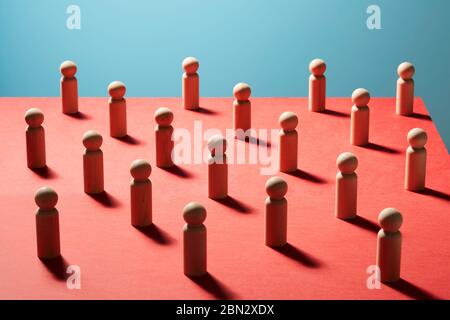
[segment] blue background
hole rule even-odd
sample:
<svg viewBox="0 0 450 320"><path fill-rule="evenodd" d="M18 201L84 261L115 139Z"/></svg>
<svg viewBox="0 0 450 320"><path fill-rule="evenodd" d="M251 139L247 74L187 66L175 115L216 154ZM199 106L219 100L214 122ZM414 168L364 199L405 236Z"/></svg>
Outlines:
<svg viewBox="0 0 450 320"><path fill-rule="evenodd" d="M113 80L121 80L127 85L127 96L180 96L181 61L185 56L194 55L200 60L201 96L230 96L233 85L241 81L250 83L254 96L307 96L308 63L312 58L321 57L327 62L328 96L349 96L356 87L365 87L375 96L395 96L396 68L405 59L416 65L416 94L423 98L448 148L450 147L450 80L450 1L446 0L243 0L166 0L162 1L112 0L0 0L0 96L59 96L59 64L68 58L77 62L80 96L106 96L106 86ZM369 30L366 25L367 7L373 3L381 7L382 30ZM72 3L81 8L81 30L69 30L66 26L67 14L66 9Z"/></svg>

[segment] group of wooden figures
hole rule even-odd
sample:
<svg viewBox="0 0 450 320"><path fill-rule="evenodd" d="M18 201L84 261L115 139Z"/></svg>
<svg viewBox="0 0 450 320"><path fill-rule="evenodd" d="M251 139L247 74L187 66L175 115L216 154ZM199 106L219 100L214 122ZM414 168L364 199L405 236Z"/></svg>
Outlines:
<svg viewBox="0 0 450 320"><path fill-rule="evenodd" d="M206 218L206 210L201 204L192 202L183 208L183 216L186 223L183 230L184 260L184 273L189 276L198 276L207 273L206 228L203 223ZM382 283L399 280L400 274L401 236L399 229L402 223L402 216L395 208L387 208L378 215L381 229L378 234L377 259ZM37 244L38 256L43 259L51 259L60 255L58 210L54 209L58 199L56 192L47 186L36 191L35 200L39 208L36 215ZM278 175L268 179L265 186L268 196L265 202L265 244L274 248L287 244L287 201L285 197L289 185ZM152 170L151 166L145 159L136 159L131 165L130 202L131 224L137 228L152 225L152 184L149 178ZM351 152L343 152L337 159L335 216L341 219L354 219L357 214L357 175L355 171L359 161ZM103 153L101 149L103 138L97 131L90 130L85 133L82 141L85 147L83 162L84 192L88 194L104 193ZM208 141L207 146L210 152L208 159L208 196L213 199L223 199L228 197L228 167L226 154L227 142L222 135L214 135ZM425 186L426 152L424 146L427 140L426 131L415 127L407 135L409 146L406 152L405 189L413 191L423 190ZM283 112L279 118L279 172L292 172L297 170L298 142L297 126L298 118L294 112ZM26 111L25 118L28 125L26 132L27 164L30 169L46 167L45 146L45 134L42 125L45 116L39 109L33 108ZM173 114L170 109L163 107L155 111L155 133L156 167L167 168L175 165L172 158L173 144L172 135L174 130L172 126ZM356 89L352 95L350 144L365 145L369 143L369 92L364 89ZM109 85L110 137L122 138L127 135L125 88L123 83L116 81ZM232 89L235 99L233 103L233 126L236 138L245 139L251 126L250 86L240 82ZM409 63L402 63L398 69L396 114L407 116L413 113L414 89L414 67ZM313 112L325 112L326 91L325 62L316 58L310 63L309 96L309 110ZM66 114L78 113L78 92L76 75L77 67L72 61L64 61L60 68L62 74L61 83L62 111ZM190 56L183 61L184 73L182 77L182 102L185 109L194 110L199 108L199 77L197 73L199 62Z"/></svg>

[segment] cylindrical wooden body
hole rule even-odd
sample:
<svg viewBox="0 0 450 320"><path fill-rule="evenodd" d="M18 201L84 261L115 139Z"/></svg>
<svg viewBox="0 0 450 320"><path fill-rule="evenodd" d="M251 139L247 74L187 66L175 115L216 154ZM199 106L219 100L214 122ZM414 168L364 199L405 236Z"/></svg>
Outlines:
<svg viewBox="0 0 450 320"><path fill-rule="evenodd" d="M280 130L279 135L279 170L282 172L296 172L298 165L298 134L296 130L290 131Z"/></svg>
<svg viewBox="0 0 450 320"><path fill-rule="evenodd" d="M78 88L77 81L76 77L71 78L67 78L61 77L61 86L62 110L63 114L76 114L78 111Z"/></svg>
<svg viewBox="0 0 450 320"><path fill-rule="evenodd" d="M142 181L137 181L133 179L130 184L130 190L131 212L131 225L138 227L143 227L148 226L152 224L152 185L149 179Z"/></svg>
<svg viewBox="0 0 450 320"><path fill-rule="evenodd" d="M325 76L320 76L310 75L309 80L309 110L316 112L323 112L326 108L326 80Z"/></svg>
<svg viewBox="0 0 450 320"><path fill-rule="evenodd" d="M337 218L344 219L351 219L356 217L357 213L357 173L343 174L339 171L336 176L336 191L335 214Z"/></svg>
<svg viewBox="0 0 450 320"><path fill-rule="evenodd" d="M156 155L156 163L157 167L164 168L173 167L174 163L172 158L172 154L174 146L174 141L172 140L173 128L172 126L163 126L157 125L155 128L155 133Z"/></svg>
<svg viewBox="0 0 450 320"><path fill-rule="evenodd" d="M228 169L227 158L225 154L212 157L211 154L208 158L208 197L212 199L225 199L228 195Z"/></svg>
<svg viewBox="0 0 450 320"><path fill-rule="evenodd" d="M405 176L405 189L411 191L420 191L425 188L426 164L427 153L425 148L415 149L409 146L406 151Z"/></svg>
<svg viewBox="0 0 450 320"><path fill-rule="evenodd" d="M245 138L245 132L251 128L251 102L248 100L242 101L234 100L233 107L233 123L235 134L237 138ZM238 129L241 129L240 134L238 130Z"/></svg>
<svg viewBox="0 0 450 320"><path fill-rule="evenodd" d="M358 107L354 105L351 110L351 136L350 140L351 144L358 146L367 145L369 142L369 123L370 111L367 106L363 107Z"/></svg>
<svg viewBox="0 0 450 320"><path fill-rule="evenodd" d="M183 256L184 273L188 276L199 276L207 273L207 231L205 225L195 226L189 226L186 224L183 229Z"/></svg>
<svg viewBox="0 0 450 320"><path fill-rule="evenodd" d="M46 166L46 161L45 138L45 129L41 126L36 128L31 127L27 127L26 132L26 140L27 162L27 166L33 169L42 168Z"/></svg>
<svg viewBox="0 0 450 320"><path fill-rule="evenodd" d="M117 100L109 98L109 105L110 127L110 136L117 138L124 138L127 134L127 121L126 104L126 100L122 98Z"/></svg>
<svg viewBox="0 0 450 320"><path fill-rule="evenodd" d="M383 230L379 230L377 238L377 258L376 263L380 270L380 282L393 282L397 281L400 277L401 251L401 240L402 240L400 231L388 233Z"/></svg>
<svg viewBox="0 0 450 320"><path fill-rule="evenodd" d="M104 181L103 158L103 153L101 150L97 150L93 151L85 150L83 156L83 162L84 184L84 189L85 193L91 194L95 194L100 193L104 191Z"/></svg>
<svg viewBox="0 0 450 320"><path fill-rule="evenodd" d="M396 105L396 114L406 116L413 114L414 94L414 80L412 79L405 80L400 77L397 81Z"/></svg>
<svg viewBox="0 0 450 320"><path fill-rule="evenodd" d="M285 198L277 200L272 199L269 197L267 197L265 203L265 245L273 247L279 247L285 245L287 242L287 201Z"/></svg>
<svg viewBox="0 0 450 320"><path fill-rule="evenodd" d="M42 259L49 259L54 258L60 256L60 244L59 221L59 215L57 209L53 209L47 210L38 209L36 216L36 227L37 245L37 249L38 257Z"/></svg>
<svg viewBox="0 0 450 320"><path fill-rule="evenodd" d="M182 102L185 109L191 110L195 110L199 108L199 75L196 73L192 74L188 74L184 73L182 77Z"/></svg>

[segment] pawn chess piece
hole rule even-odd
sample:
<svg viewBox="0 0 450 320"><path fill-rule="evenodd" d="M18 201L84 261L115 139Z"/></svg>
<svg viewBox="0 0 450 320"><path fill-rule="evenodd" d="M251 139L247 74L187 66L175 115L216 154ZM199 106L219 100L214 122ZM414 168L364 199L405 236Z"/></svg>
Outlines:
<svg viewBox="0 0 450 320"><path fill-rule="evenodd" d="M199 107L199 76L197 72L199 67L199 63L197 59L193 57L188 57L183 60L182 65L184 71L182 78L182 99L184 108L190 110L197 110Z"/></svg>
<svg viewBox="0 0 450 320"><path fill-rule="evenodd" d="M281 247L287 243L287 199L284 197L287 192L288 187L286 182L282 178L275 176L267 180L265 186L268 196L265 201L265 245L272 247Z"/></svg>
<svg viewBox="0 0 450 320"><path fill-rule="evenodd" d="M77 67L75 63L71 61L64 61L60 66L60 71L62 75L60 82L60 88L62 103L62 112L65 114L74 114L78 113L78 88L77 79L75 75L77 71Z"/></svg>
<svg viewBox="0 0 450 320"><path fill-rule="evenodd" d="M326 70L326 65L324 61L320 59L315 59L310 62L309 69L311 73L309 80L309 110L315 112L321 112L325 111L326 105L326 78L324 74Z"/></svg>
<svg viewBox="0 0 450 320"><path fill-rule="evenodd" d="M225 138L220 135L215 135L209 138L207 145L211 155L208 156L208 197L212 199L225 199L228 195L228 170L227 157L225 153L227 146L227 142Z"/></svg>
<svg viewBox="0 0 450 320"><path fill-rule="evenodd" d="M60 242L59 219L59 214L55 206L58 200L58 195L54 190L48 187L43 187L38 189L35 195L35 201L39 209L37 210L35 219L36 223L37 249L37 254L40 259L48 259L55 258L60 256Z"/></svg>
<svg viewBox="0 0 450 320"><path fill-rule="evenodd" d="M377 256L376 263L380 272L380 281L385 283L397 281L400 277L401 253L401 247L402 237L399 229L403 222L402 215L395 208L386 208L380 212L378 219L381 229L378 233L377 240Z"/></svg>
<svg viewBox="0 0 450 320"><path fill-rule="evenodd" d="M85 148L83 155L83 165L84 187L84 192L88 194L96 194L104 192L104 181L103 158L103 153L100 148L103 140L101 135L95 131L89 130L84 134L83 139L83 144Z"/></svg>
<svg viewBox="0 0 450 320"><path fill-rule="evenodd" d="M251 129L251 103L249 99L251 93L251 89L249 85L245 83L239 83L233 87L233 92L235 99L233 103L233 128L235 133L235 137L242 140L246 138L247 130Z"/></svg>
<svg viewBox="0 0 450 320"><path fill-rule="evenodd" d="M366 89L360 88L354 91L352 95L352 100L354 104L351 109L351 136L350 141L352 145L361 146L369 144L369 121L370 111L368 107L368 104L370 100L370 94Z"/></svg>
<svg viewBox="0 0 450 320"><path fill-rule="evenodd" d="M206 210L202 205L194 202L191 202L184 207L183 212L183 217L186 222L183 229L183 250L184 274L188 276L200 276L207 273L207 231L205 226L203 223L206 218Z"/></svg>
<svg viewBox="0 0 450 320"><path fill-rule="evenodd" d="M337 164L339 171L336 176L336 188L335 211L336 218L344 219L346 220L355 218L357 214L357 175L355 171L358 165L358 160L351 152L345 152L337 157Z"/></svg>
<svg viewBox="0 0 450 320"><path fill-rule="evenodd" d="M161 107L155 111L155 120L157 124L155 128L155 134L156 156L156 166L162 168L166 168L173 167L174 163L172 158L172 154L174 146L174 142L172 138L173 131L173 127L171 124L173 120L173 114L171 110L165 107Z"/></svg>
<svg viewBox="0 0 450 320"><path fill-rule="evenodd" d="M279 118L279 122L281 129L279 132L279 170L286 173L291 172L295 172L297 169L298 145L298 134L296 130L298 123L298 118L296 114L292 112L283 112Z"/></svg>
<svg viewBox="0 0 450 320"><path fill-rule="evenodd" d="M44 120L44 116L41 110L36 108L31 108L26 111L25 116L25 120L28 125L26 129L26 140L27 162L27 167L33 169L37 169L46 167L45 135L45 131L42 125Z"/></svg>
<svg viewBox="0 0 450 320"><path fill-rule="evenodd" d="M414 82L413 77L415 72L415 68L411 63L407 62L403 62L398 66L397 72L399 77L397 81L396 102L396 114L398 115L407 116L413 114L414 94Z"/></svg>
<svg viewBox="0 0 450 320"><path fill-rule="evenodd" d="M419 128L415 128L410 130L407 136L409 146L406 151L405 180L405 189L411 191L421 191L425 189L426 165L427 152L425 147L424 147L427 141L427 134L423 129Z"/></svg>
<svg viewBox="0 0 450 320"><path fill-rule="evenodd" d="M152 169L149 163L143 159L138 159L133 161L130 168L130 172L133 178L130 184L131 219L131 224L136 227L144 227L152 224L152 184L149 179Z"/></svg>
<svg viewBox="0 0 450 320"><path fill-rule="evenodd" d="M108 91L110 96L109 103L110 134L111 137L118 138L123 138L127 136L127 124L126 101L124 97L126 91L126 87L121 81L115 81L110 83L108 87Z"/></svg>

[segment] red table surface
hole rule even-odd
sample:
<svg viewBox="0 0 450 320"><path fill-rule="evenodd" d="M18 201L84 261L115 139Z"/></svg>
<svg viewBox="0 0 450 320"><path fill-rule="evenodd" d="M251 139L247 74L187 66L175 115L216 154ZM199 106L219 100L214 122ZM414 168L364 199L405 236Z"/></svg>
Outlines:
<svg viewBox="0 0 450 320"><path fill-rule="evenodd" d="M74 118L61 113L60 98L0 98L1 175L0 190L0 298L5 299L280 299L450 299L450 256L449 155L421 99L416 97L414 117L395 116L395 98L375 98L371 100L370 139L372 143L368 148L349 145L350 113L351 101L347 98L332 98L327 101L329 111L321 114L307 111L307 98L252 98L252 127L257 128L279 128L278 118L282 111L295 111L299 117L299 171L297 175L279 174L288 182L288 246L277 251L264 245L264 185L269 176L259 174L260 165L229 165L229 201L222 203L209 199L206 193L207 166L203 164L181 165L177 172L169 172L155 167L154 112L159 106L168 106L174 113L173 127L193 130L194 120L202 120L203 129L216 128L223 130L232 126L232 98L201 98L202 112L184 111L179 98L127 98L129 140L122 141L109 137L107 98L80 98L80 116ZM404 217L401 278L398 283L371 290L366 287L368 265L375 265L377 216L386 207L398 208ZM182 273L182 209L189 201L198 201L207 208L208 252L208 276L192 280ZM59 203L62 260L44 263L36 256L35 213L34 192L43 185L52 186L59 194ZM152 165L154 227L144 232L131 226L129 201L130 163L137 158L147 158ZM359 158L358 218L350 223L334 217L336 158L343 151L353 152ZM82 134L89 129L95 129L103 135L106 198L95 199L83 193L82 160ZM427 190L422 193L407 192L403 187L407 131L419 126L428 132ZM38 107L45 113L48 174L37 174L26 167L24 112L31 107ZM81 290L69 290L66 285L64 267L77 264L81 269ZM278 141L270 141L271 152L277 152ZM257 148L256 144L237 141L249 148Z"/></svg>

